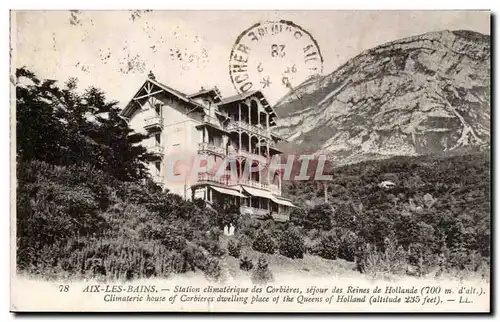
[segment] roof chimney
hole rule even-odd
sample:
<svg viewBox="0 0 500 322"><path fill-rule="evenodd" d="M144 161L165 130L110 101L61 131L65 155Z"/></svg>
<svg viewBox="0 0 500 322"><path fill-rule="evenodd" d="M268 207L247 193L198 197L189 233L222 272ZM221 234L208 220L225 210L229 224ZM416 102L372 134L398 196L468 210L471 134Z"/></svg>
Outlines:
<svg viewBox="0 0 500 322"><path fill-rule="evenodd" d="M149 79L155 80L156 79L154 74L150 69L148 76Z"/></svg>

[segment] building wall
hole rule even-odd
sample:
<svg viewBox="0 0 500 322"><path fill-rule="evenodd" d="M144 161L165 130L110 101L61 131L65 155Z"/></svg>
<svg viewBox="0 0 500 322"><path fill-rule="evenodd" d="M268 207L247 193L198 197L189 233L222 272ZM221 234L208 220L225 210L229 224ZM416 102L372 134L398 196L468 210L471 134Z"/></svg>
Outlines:
<svg viewBox="0 0 500 322"><path fill-rule="evenodd" d="M163 135L165 152L164 157L164 166L169 167L173 167L175 177L166 174L168 169L163 170L165 187L171 191L187 198L191 197L191 192L189 188L196 180L189 172L190 168L198 150L198 144L201 142L202 134L201 130L196 129L196 125L200 124L201 116L200 112L194 111L187 115L186 112L192 110L193 106L180 101L166 99L162 101L166 104L162 107L164 124L163 127Z"/></svg>
<svg viewBox="0 0 500 322"><path fill-rule="evenodd" d="M182 196L190 196L189 186L193 183L192 177L187 175L185 179L178 177L172 177L172 174L183 175L189 170L190 160L194 159L198 149L198 145L202 140L202 134L201 130L196 129L196 125L200 124L202 112L196 111L186 114L189 111L193 109L192 105L176 99L167 95L157 95L155 103L161 103L161 116L163 120L163 128L160 139L164 157L161 163L159 174L153 161L147 165L148 168L153 175L159 175L163 176L163 183L167 189ZM130 127L136 131L150 136L141 143L146 147L151 147L156 144L155 133L151 133L144 129L147 119L157 115L155 109L151 107L149 103L145 102L142 107L133 114L130 120ZM185 160L185 162L176 162L176 160ZM168 167L170 167L170 172L167 176Z"/></svg>

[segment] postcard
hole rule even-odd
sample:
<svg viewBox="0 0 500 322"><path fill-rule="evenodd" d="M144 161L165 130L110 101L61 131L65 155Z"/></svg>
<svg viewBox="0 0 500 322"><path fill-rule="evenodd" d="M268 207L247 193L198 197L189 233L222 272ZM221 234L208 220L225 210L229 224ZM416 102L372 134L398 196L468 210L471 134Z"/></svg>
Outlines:
<svg viewBox="0 0 500 322"><path fill-rule="evenodd" d="M491 126L491 13L487 11L242 11L109 10L11 11L11 245L11 312L314 312L351 313L394 312L485 313L491 312Z"/></svg>

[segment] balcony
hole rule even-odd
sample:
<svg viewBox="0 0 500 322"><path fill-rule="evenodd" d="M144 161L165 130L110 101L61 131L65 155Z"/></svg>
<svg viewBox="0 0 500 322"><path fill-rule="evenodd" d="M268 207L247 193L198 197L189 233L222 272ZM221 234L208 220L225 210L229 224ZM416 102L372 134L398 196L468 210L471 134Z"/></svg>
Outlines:
<svg viewBox="0 0 500 322"><path fill-rule="evenodd" d="M228 185L228 178L225 176L219 176L215 174L207 173L199 173L198 176L198 183L216 183L224 185Z"/></svg>
<svg viewBox="0 0 500 322"><path fill-rule="evenodd" d="M241 149L237 151L230 151L227 156L234 158L239 157L249 159L260 162L261 163L266 164L268 163L268 159L264 156L256 154L246 150Z"/></svg>
<svg viewBox="0 0 500 322"><path fill-rule="evenodd" d="M268 146L269 148L269 150L273 150L276 151L281 152L281 151L277 146L276 142L272 140L267 140L266 142L262 141L257 143L256 146L257 147L261 146L260 147L262 148L263 147L267 149Z"/></svg>
<svg viewBox="0 0 500 322"><path fill-rule="evenodd" d="M257 218L264 218L269 215L269 210L265 209L253 208L254 207L245 206L241 206L240 209L240 213L243 214L250 214L252 217Z"/></svg>
<svg viewBox="0 0 500 322"><path fill-rule="evenodd" d="M153 182L155 182L157 184L162 184L164 183L163 176L158 175L154 175L152 176Z"/></svg>
<svg viewBox="0 0 500 322"><path fill-rule="evenodd" d="M215 117L207 115L203 115L202 120L203 123L209 124L219 129L221 128L221 124L219 120Z"/></svg>
<svg viewBox="0 0 500 322"><path fill-rule="evenodd" d="M289 220L289 214L279 214L274 212L273 211L272 216L275 221L281 222L285 222Z"/></svg>
<svg viewBox="0 0 500 322"><path fill-rule="evenodd" d="M208 152L221 155L225 155L225 149L221 147L215 146L214 144L203 142L205 143L199 143L198 148L198 152L200 153L204 152Z"/></svg>
<svg viewBox="0 0 500 322"><path fill-rule="evenodd" d="M149 131L161 130L163 127L163 119L159 116L155 116L145 119L145 123L144 128Z"/></svg>
<svg viewBox="0 0 500 322"><path fill-rule="evenodd" d="M152 154L156 156L161 158L163 154L163 147L159 145L153 145L155 146L151 146L147 147L147 152Z"/></svg>
<svg viewBox="0 0 500 322"><path fill-rule="evenodd" d="M260 189L269 190L269 185L265 183L261 183L253 180L250 180L241 178L238 180L238 184L244 185Z"/></svg>
<svg viewBox="0 0 500 322"><path fill-rule="evenodd" d="M248 131L261 136L268 137L268 132L266 128L258 126L241 121L230 121L226 128L227 131L236 131L240 129Z"/></svg>
<svg viewBox="0 0 500 322"><path fill-rule="evenodd" d="M226 126L226 130L229 131L236 131L238 130L240 126L239 125L240 122L230 121Z"/></svg>
<svg viewBox="0 0 500 322"><path fill-rule="evenodd" d="M224 175L222 176L215 174L204 172L206 173L198 173L198 184L205 183L215 183L223 185L231 186L236 185L243 185L259 189L267 190L271 189L269 185L265 183L261 183L254 180L245 179L241 178L235 178L228 175Z"/></svg>
<svg viewBox="0 0 500 322"><path fill-rule="evenodd" d="M199 173L198 176L198 183L209 183L213 182L217 183L221 183L221 178L213 174L207 173Z"/></svg>

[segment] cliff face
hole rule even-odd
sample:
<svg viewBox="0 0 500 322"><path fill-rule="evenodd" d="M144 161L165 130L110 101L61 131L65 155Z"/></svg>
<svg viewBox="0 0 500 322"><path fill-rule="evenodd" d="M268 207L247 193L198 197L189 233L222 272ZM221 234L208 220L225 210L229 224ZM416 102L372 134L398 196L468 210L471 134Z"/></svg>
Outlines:
<svg viewBox="0 0 500 322"><path fill-rule="evenodd" d="M306 150L327 154L335 164L343 164L398 155L415 155L447 151L473 146L489 146L490 136L490 36L468 31L444 31L424 34L391 42L366 51L346 63L331 74L308 80L280 100L275 107L280 119L277 132L289 140L296 150Z"/></svg>

